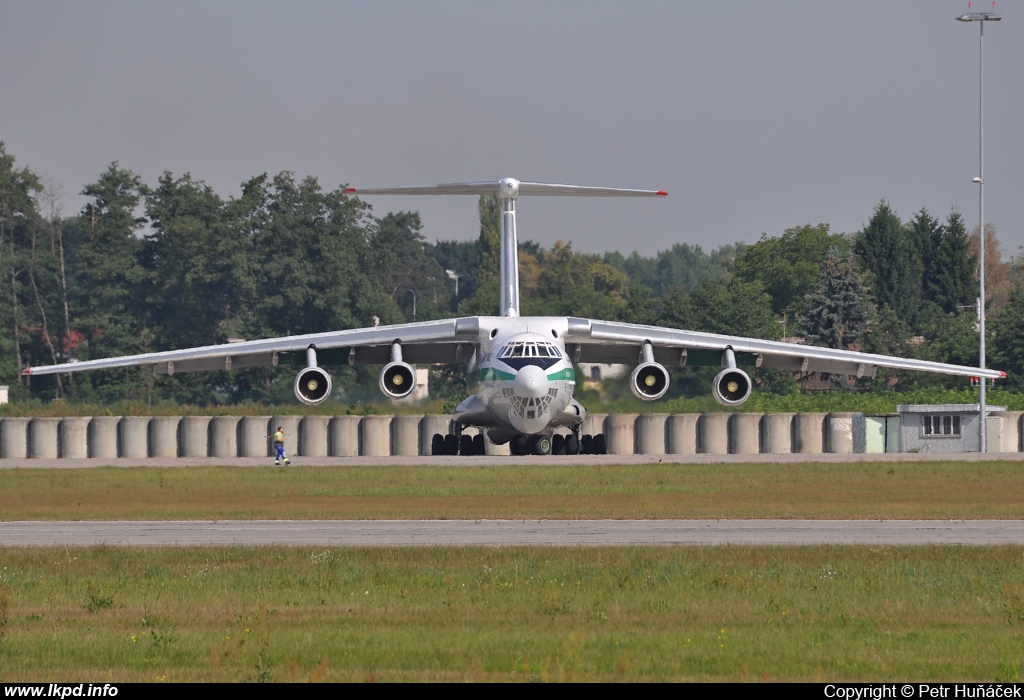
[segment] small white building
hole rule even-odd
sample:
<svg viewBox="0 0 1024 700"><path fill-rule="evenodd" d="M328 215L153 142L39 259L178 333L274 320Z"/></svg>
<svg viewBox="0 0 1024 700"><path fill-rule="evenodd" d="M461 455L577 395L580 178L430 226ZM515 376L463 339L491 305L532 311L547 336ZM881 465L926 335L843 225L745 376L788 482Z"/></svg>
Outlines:
<svg viewBox="0 0 1024 700"><path fill-rule="evenodd" d="M0 386L0 404L5 404L9 402L9 386Z"/></svg>
<svg viewBox="0 0 1024 700"><path fill-rule="evenodd" d="M979 432L980 404L937 404L933 405L899 405L897 409L900 417L900 452L939 453L980 452L980 437ZM986 406L988 452L1002 451L1002 419L990 414L1007 411L1005 406Z"/></svg>

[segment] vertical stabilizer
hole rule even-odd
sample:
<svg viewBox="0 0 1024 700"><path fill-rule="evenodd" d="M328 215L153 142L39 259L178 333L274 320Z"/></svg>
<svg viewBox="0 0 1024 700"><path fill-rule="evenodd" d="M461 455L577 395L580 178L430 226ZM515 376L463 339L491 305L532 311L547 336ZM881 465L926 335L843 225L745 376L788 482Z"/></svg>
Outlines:
<svg viewBox="0 0 1024 700"><path fill-rule="evenodd" d="M520 313L518 262L518 247L516 229L515 195L518 189L518 183L510 179L505 179L500 182L501 224L501 287L500 314L507 317L518 317Z"/></svg>

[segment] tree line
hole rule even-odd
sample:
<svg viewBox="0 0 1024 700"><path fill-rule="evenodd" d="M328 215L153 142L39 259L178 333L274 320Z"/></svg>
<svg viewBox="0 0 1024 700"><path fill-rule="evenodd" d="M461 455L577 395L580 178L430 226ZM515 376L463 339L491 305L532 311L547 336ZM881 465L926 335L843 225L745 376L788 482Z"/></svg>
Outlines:
<svg viewBox="0 0 1024 700"><path fill-rule="evenodd" d="M322 187L315 178L298 179L290 172L254 177L243 183L240 196L223 199L201 180L165 172L153 186L115 162L81 191L88 201L79 213L65 217L59 208L60 191L17 162L0 141L0 380L15 396L97 401L166 399L197 404L290 400L291 368L261 368L161 378L141 368L27 379L20 375L23 367L251 339L464 315L497 313L501 212L496 197L479 198L480 236L474 241L425 241L417 212L396 212L377 217L363 201ZM833 234L827 224L799 226L749 245L735 243L708 251L681 241L653 256L579 253L560 241L549 248L527 241L520 243L520 274L524 314L574 315L773 339L788 335L809 343L968 364L977 363L976 297L977 232L970 233L955 209L941 222L924 209L905 222L883 200L861 232ZM986 229L986 271L989 293L990 365L1008 370L1016 387L1024 364L1014 350L1024 333L1024 289L1017 283L1016 262L1002 262L994 229ZM373 395L373 370L338 370L335 383L354 400ZM785 393L809 388L808 378L764 371L755 378L766 390ZM870 389L917 388L931 382L953 386L957 380L890 375L875 380ZM438 372L434 389L455 394L464 389L458 372L450 367ZM708 382L675 382L684 392L707 393ZM706 369L677 370L678 379L702 379ZM831 390L855 389L854 385L832 381Z"/></svg>

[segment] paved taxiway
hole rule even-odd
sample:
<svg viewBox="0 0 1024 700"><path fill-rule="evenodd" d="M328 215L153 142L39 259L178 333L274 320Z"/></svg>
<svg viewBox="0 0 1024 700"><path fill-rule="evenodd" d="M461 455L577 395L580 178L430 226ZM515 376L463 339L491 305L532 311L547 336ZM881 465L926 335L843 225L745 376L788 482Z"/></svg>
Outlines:
<svg viewBox="0 0 1024 700"><path fill-rule="evenodd" d="M716 455L706 454L684 455L587 455L565 456L495 456L443 457L418 456L354 457L292 457L292 466L327 467L366 466L488 466L497 467L514 465L567 466L685 464L743 463L764 464L881 462L890 463L932 461L976 462L985 461L1024 461L1024 452L1016 453L969 453L947 454L911 453L865 454L764 454L744 455L736 454ZM119 458L115 459L71 458L48 459L16 458L0 459L0 469L22 468L77 469L107 466L122 467L191 467L202 466L273 467L272 458L182 458Z"/></svg>
<svg viewBox="0 0 1024 700"><path fill-rule="evenodd" d="M1024 545L1024 521L992 520L962 521L925 520L903 521L852 520L549 520L532 521L490 520L391 520L285 521L25 521L0 523L0 544L7 546L270 546L607 546L810 545Z"/></svg>

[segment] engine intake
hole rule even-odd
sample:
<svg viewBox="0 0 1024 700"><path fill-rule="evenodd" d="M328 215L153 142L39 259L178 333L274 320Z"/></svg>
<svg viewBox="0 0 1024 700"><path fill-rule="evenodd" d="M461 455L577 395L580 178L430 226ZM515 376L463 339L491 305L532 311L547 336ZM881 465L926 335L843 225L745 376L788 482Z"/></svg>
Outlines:
<svg viewBox="0 0 1024 700"><path fill-rule="evenodd" d="M415 369L408 364L399 361L386 364L381 372L379 382L380 389L386 396L396 399L403 398L411 394L415 387Z"/></svg>
<svg viewBox="0 0 1024 700"><path fill-rule="evenodd" d="M331 394L332 384L329 374L323 369L316 367L307 367L299 372L294 382L294 392L298 400L307 405L317 405L324 402Z"/></svg>
<svg viewBox="0 0 1024 700"><path fill-rule="evenodd" d="M642 400L649 401L660 399L667 391L669 387L669 375L665 367L655 362L645 362L635 368L630 379L630 387L635 396Z"/></svg>
<svg viewBox="0 0 1024 700"><path fill-rule="evenodd" d="M749 397L752 387L751 379L744 371L737 368L727 368L720 372L713 380L713 396L720 404L728 406L743 404Z"/></svg>

